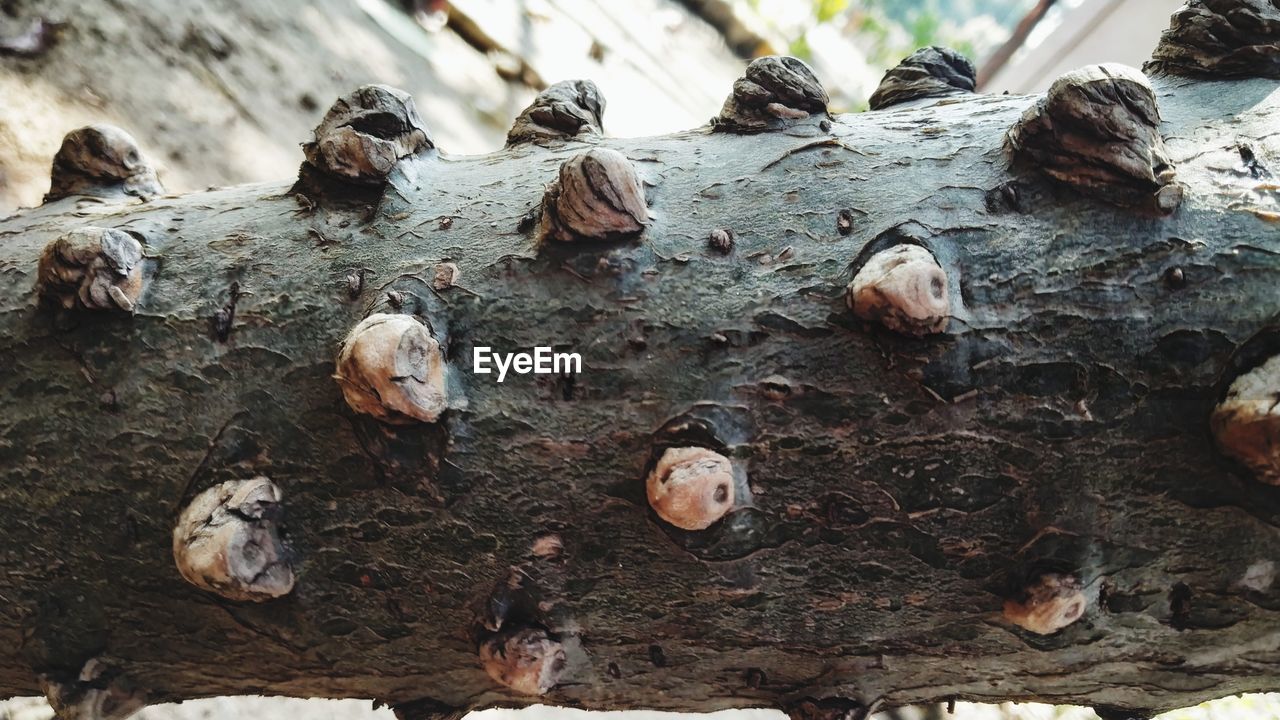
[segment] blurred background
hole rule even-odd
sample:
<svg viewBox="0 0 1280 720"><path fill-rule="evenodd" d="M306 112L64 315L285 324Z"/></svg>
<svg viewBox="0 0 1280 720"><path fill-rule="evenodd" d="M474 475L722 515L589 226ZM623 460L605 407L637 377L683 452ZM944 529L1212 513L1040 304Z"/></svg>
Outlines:
<svg viewBox="0 0 1280 720"><path fill-rule="evenodd" d="M715 114L749 58L784 52L809 60L832 96L834 111L860 112L886 69L920 46L945 44L965 52L980 69L981 91L1038 92L1064 70L1106 60L1141 65L1181 0L274 0L0 0L0 212L37 204L47 188L49 163L66 131L101 120L129 130L158 164L166 188L179 193L215 185L285 179L296 173L302 143L335 98L362 83L381 82L412 92L441 149L460 155L499 149L511 120L541 88L560 79L591 78L607 97L606 131L618 137L657 134L700 126Z"/></svg>
<svg viewBox="0 0 1280 720"><path fill-rule="evenodd" d="M544 86L562 79L593 79L606 97L605 132L618 137L659 134L703 125L714 115L750 57L780 52L807 60L824 82L836 112L860 112L885 71L918 47L937 44L958 48L976 63L981 92L1038 93L1064 71L1100 61L1141 66L1180 0L451 0L0 0L0 213L38 204L48 188L50 161L67 131L94 122L109 122L129 130L152 157L167 188L175 193L246 182L286 180L296 173L302 144L334 98L365 82L389 83L412 93L440 148L456 155L499 150L513 118ZM137 720L257 719L262 720L392 720L391 712L361 701L220 698L145 709ZM1088 708L957 703L952 713L940 706L880 714L877 720L1087 720L1098 717ZM1235 697L1163 715L1168 720L1280 720L1280 695ZM537 707L526 710L475 713L470 720L669 720L682 716L660 713L593 713ZM0 701L0 720L48 720L53 712L42 699ZM712 720L783 720L780 712L760 710L716 713Z"/></svg>

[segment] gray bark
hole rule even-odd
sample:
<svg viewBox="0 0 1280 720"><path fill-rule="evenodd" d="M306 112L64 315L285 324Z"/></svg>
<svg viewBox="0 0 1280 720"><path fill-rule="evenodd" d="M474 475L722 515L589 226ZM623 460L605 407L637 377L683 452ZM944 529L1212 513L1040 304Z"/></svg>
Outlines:
<svg viewBox="0 0 1280 720"><path fill-rule="evenodd" d="M867 708L942 701L1031 699L1148 712L1278 685L1280 592L1272 581L1280 547L1280 493L1215 452L1207 419L1244 357L1276 350L1280 258L1274 185L1259 177L1280 153L1276 82L1155 79L1161 134L1186 195L1171 215L1116 207L1054 183L1008 154L1004 137L1037 97L963 95L837 118L792 119L783 130L743 135L703 128L658 138L552 141L475 157L422 154L401 161L382 189L314 178L140 201L66 198L0 221L0 493L0 695L37 692L39 675L70 688L115 687L151 702L244 693L378 698L410 717L536 701L595 709L781 707L803 717L857 717ZM184 582L171 554L173 524L192 497L217 484L260 476L279 487L283 541L293 554L293 592L261 603L233 602ZM451 402L440 423L387 424L350 411L332 374L342 339L369 312L421 312L444 347ZM650 218L637 238L606 242L537 242L535 214L561 163L598 143L625 154L644 179ZM55 309L37 301L37 262L48 243L82 224L122 229L143 241L145 286L134 313ZM870 253L901 241L925 245L949 276L951 319L944 332L915 339L860 321L845 306L844 287ZM716 446L741 478L736 509L705 531L681 531L660 521L645 501L645 476L664 446ZM543 698L510 695L484 672L477 647L497 628L542 630L562 643L568 665ZM1044 571L1077 576L1089 603L1083 618L1051 636L1032 635L1004 620L1001 607ZM581 376L493 376L472 373L473 347L511 352L546 345L584 355ZM433 285L437 264L456 263L458 278Z"/></svg>

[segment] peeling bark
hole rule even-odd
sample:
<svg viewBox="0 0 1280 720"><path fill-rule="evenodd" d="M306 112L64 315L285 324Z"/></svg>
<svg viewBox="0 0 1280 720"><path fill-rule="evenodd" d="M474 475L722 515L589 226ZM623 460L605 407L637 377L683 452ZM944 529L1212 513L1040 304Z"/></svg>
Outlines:
<svg viewBox="0 0 1280 720"><path fill-rule="evenodd" d="M110 669L106 668L96 659L89 659L76 677L60 679L48 676L41 676L42 689L57 717L69 720L124 720L147 705L146 693L130 686L127 680L119 681Z"/></svg>
<svg viewBox="0 0 1280 720"><path fill-rule="evenodd" d="M802 61L794 57L768 56L754 60L749 64L743 77L736 81L716 121L716 126L721 129L740 132L756 132L783 127L816 114L826 116L828 95L810 68Z"/></svg>
<svg viewBox="0 0 1280 720"><path fill-rule="evenodd" d="M514 145L522 143L574 138L580 134L593 135L603 135L603 114L605 106L604 98L594 83L588 80L558 82L539 94L532 104L520 113L507 137L507 145Z"/></svg>
<svg viewBox="0 0 1280 720"><path fill-rule="evenodd" d="M875 253L856 273L847 290L848 306L861 318L882 324L890 329L909 334L920 335L944 331L951 317L949 285L946 274L929 251L919 245L900 244Z"/></svg>
<svg viewBox="0 0 1280 720"><path fill-rule="evenodd" d="M1050 573L1039 577L1020 597L1007 599L1004 608L1005 618L1026 630L1041 635L1050 635L1059 631L1081 618L1090 603L1082 591L1077 578Z"/></svg>
<svg viewBox="0 0 1280 720"><path fill-rule="evenodd" d="M345 181L379 185L401 159L435 148L429 132L418 114L412 98L404 92L381 85L367 85L338 100L331 108L315 131L314 140L303 147L307 162L311 166Z"/></svg>
<svg viewBox="0 0 1280 720"><path fill-rule="evenodd" d="M663 520L684 530L704 530L722 518L735 504L735 484L730 461L722 455L703 448L669 448L660 457L654 469L649 473L646 485L649 503Z"/></svg>
<svg viewBox="0 0 1280 720"><path fill-rule="evenodd" d="M1171 27L1163 33L1159 45L1144 70L1181 75L1217 77L1263 77L1280 79L1280 4L1273 0L1192 0L1173 15Z"/></svg>
<svg viewBox="0 0 1280 720"><path fill-rule="evenodd" d="M280 520L281 494L279 488L264 476L243 481L229 481L202 491L184 509L175 526L173 537L173 553L176 566L183 577L195 586L231 600L263 602L286 594L292 589L295 581L289 561L289 553L279 540L277 525Z"/></svg>
<svg viewBox="0 0 1280 720"><path fill-rule="evenodd" d="M143 290L143 249L138 240L126 232L114 229L81 226L49 244L40 256L37 288L42 298L52 305L66 309L114 310L133 312Z"/></svg>
<svg viewBox="0 0 1280 720"><path fill-rule="evenodd" d="M1280 486L1280 354L1235 379L1228 389L1227 396L1214 410L1212 426L1216 440L1224 453L1242 462L1262 481Z"/></svg>
<svg viewBox="0 0 1280 720"><path fill-rule="evenodd" d="M543 202L540 239L563 242L612 240L638 235L649 223L649 214L640 178L631 161L623 154L608 148L595 148L562 163L557 179L548 186Z"/></svg>
<svg viewBox="0 0 1280 720"><path fill-rule="evenodd" d="M480 657L487 673L496 681L520 694L534 696L545 694L558 683L565 669L566 659L565 653L560 643L550 638L544 630L525 628L511 634L499 635L482 642L480 648Z"/></svg>
<svg viewBox="0 0 1280 720"><path fill-rule="evenodd" d="M1148 148L1161 141L1186 197L1169 215L1117 206L1014 162L1003 138L1041 98L965 95L935 105L827 119L808 88L811 112L744 134L701 128L666 137L600 141L642 172L642 204L616 201L588 168L587 215L633 221L625 242L542 243L535 212L581 144L523 145L478 158L400 152L382 184L254 185L141 202L64 198L0 221L0 391L11 401L0 417L0 693L31 693L43 678L75 683L91 661L111 670L84 688L145 688L149 702L232 693L377 697L405 717L450 716L461 709L532 702L532 688L543 702L597 709L779 707L799 718L856 718L878 707L961 699L1093 704L1138 715L1228 694L1274 689L1280 668L1280 592L1266 566L1280 555L1280 492L1219 451L1209 419L1234 382L1274 351L1280 260L1274 184L1255 173L1279 155L1280 94L1271 80L1154 80L1161 121L1143 110ZM185 583L170 554L174 524L187 499L219 484L265 475L280 487L296 574L291 593L260 603L235 602ZM377 312L426 319L445 363L448 405L434 422L388 423L350 406L333 376L349 331ZM66 310L38 301L40 256L51 241L88 224L140 238L145 288L132 314ZM878 251L919 245L947 272L951 320L940 332L916 338L866 324L846 306L845 287ZM664 523L648 504L646 478L667 449L713 450L734 468L733 509L701 530ZM1047 574L1075 578L1088 605L1079 619L1046 636L1016 626L1003 610ZM522 351L546 345L583 354L582 374L493 376L471 371L473 348ZM525 632L562 666L499 672L494 635ZM447 287L435 281L442 262L458 267ZM1133 113L1129 93L1099 95Z"/></svg>
<svg viewBox="0 0 1280 720"><path fill-rule="evenodd" d="M871 110L883 109L898 104L928 98L933 98L975 91L976 71L971 62L961 54L949 48L939 47L928 47L919 50L888 71L869 100Z"/></svg>
<svg viewBox="0 0 1280 720"><path fill-rule="evenodd" d="M1007 137L1014 153L1052 177L1080 191L1119 205L1169 213L1182 201L1182 190L1174 181L1176 170L1166 151L1162 137L1160 112L1154 92L1141 72L1119 64L1103 64L1069 72L1054 82L1044 100L1028 111Z"/></svg>
<svg viewBox="0 0 1280 720"><path fill-rule="evenodd" d="M48 202L74 195L110 195L121 194L147 199L163 194L164 191L149 160L142 155L133 137L121 129L108 125L93 125L73 131L66 136L53 162L51 173L51 186L43 201Z"/></svg>

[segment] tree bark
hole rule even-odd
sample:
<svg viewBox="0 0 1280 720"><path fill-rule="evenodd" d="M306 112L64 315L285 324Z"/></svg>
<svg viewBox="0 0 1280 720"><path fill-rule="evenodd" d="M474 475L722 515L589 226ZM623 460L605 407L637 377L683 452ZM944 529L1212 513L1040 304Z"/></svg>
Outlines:
<svg viewBox="0 0 1280 720"><path fill-rule="evenodd" d="M0 695L37 692L39 677L74 688L129 687L155 702L229 693L378 698L410 717L535 701L499 687L483 669L477 647L494 630L537 628L561 643L568 666L543 702L594 709L780 707L804 717L858 717L874 705L1025 699L1102 706L1139 714L1235 693L1275 689L1280 672L1280 592L1272 581L1280 547L1280 492L1215 452L1208 417L1246 354L1275 350L1280 272L1274 185L1258 177L1280 152L1280 97L1274 81L1155 78L1165 144L1186 197L1172 214L1117 207L1054 183L1008 154L1004 138L1037 97L962 95L743 135L703 128L665 137L520 144L479 158L422 154L400 161L383 188L312 181L245 186L141 202L65 198L0 221L0 390L0 648ZM231 601L184 582L171 555L173 525L194 496L221 483L261 476L280 488L284 544L293 555L293 591L259 603ZM422 313L444 347L451 403L439 422L390 424L350 410L333 376L340 344L373 311ZM600 143L629 157L644 183L649 215L638 238L540 243L536 213L562 162ZM143 241L145 287L133 313L53 309L36 298L37 264L50 241L84 224L121 229ZM845 305L844 289L869 254L899 242L925 246L948 276L951 316L944 332L913 338L858 319ZM644 481L663 448L684 443L716 447L742 479L734 510L707 530L679 531L648 507ZM1047 571L1075 576L1089 605L1081 620L1052 635L1034 635L1004 620L1001 606ZM580 375L483 375L472 372L472 350L485 345L503 353L545 346L583 355ZM450 261L461 275L435 284L436 265Z"/></svg>

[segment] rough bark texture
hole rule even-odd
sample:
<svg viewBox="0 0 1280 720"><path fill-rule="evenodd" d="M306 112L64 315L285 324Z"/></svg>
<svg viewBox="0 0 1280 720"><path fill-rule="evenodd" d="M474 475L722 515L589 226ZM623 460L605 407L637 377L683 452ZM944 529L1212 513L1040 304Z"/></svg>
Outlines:
<svg viewBox="0 0 1280 720"><path fill-rule="evenodd" d="M920 49L888 71L869 100L871 110L883 109L898 104L926 98L938 97L974 91L976 71L971 62L961 54L948 48L934 46Z"/></svg>
<svg viewBox="0 0 1280 720"><path fill-rule="evenodd" d="M562 81L541 92L531 105L523 110L516 119L507 137L507 145L571 138L580 134L602 134L604 100L595 84L588 80Z"/></svg>
<svg viewBox="0 0 1280 720"><path fill-rule="evenodd" d="M702 128L667 137L606 141L639 169L653 217L638 238L608 243L539 243L533 215L562 163L591 145L520 146L482 157L416 156L402 161L382 189L348 188L329 180L246 186L148 202L60 200L0 223L0 486L0 694L35 693L40 675L64 690L86 675L146 691L151 701L236 693L377 697L412 717L496 704L526 704L487 674L477 648L540 629L564 651L564 668L519 685L560 681L541 702L600 709L777 706L804 717L856 717L868 707L957 699L1029 699L1143 710L1177 707L1230 693L1275 689L1280 675L1280 597L1271 563L1280 555L1280 493L1215 452L1207 423L1244 355L1275 351L1280 259L1274 186L1257 175L1280 156L1280 94L1272 80L1155 81L1166 148L1187 193L1169 217L1090 200L1009 160L1003 136L1038 98L959 96L926 106L831 118L792 119L786 130L745 135ZM171 555L173 525L187 502L214 484L260 476L282 488L282 538L293 553L294 591L263 603L234 603L183 582ZM349 409L332 374L341 341L370 312L417 312L444 341L452 404L439 423L388 425ZM36 302L37 263L48 242L88 224L126 230L144 240L146 286L133 314L58 311ZM898 242L924 245L947 273L952 319L943 333L912 339L857 320L846 305L845 288L870 255ZM645 478L667 448L705 446L727 457L740 481L732 513L702 532L663 524L646 502ZM1089 604L1082 619L1047 637L1020 630L1001 611L1046 572L1077 578ZM580 376L497 376L471 373L472 347L525 351L540 344L583 353ZM432 281L440 262L457 264L458 280L439 290ZM707 242L713 230L732 238L727 255Z"/></svg>
<svg viewBox="0 0 1280 720"><path fill-rule="evenodd" d="M1146 67L1149 71L1186 75L1266 77L1280 80L1280 3L1275 0L1190 0L1185 7L1174 14L1170 28L1164 32L1151 61Z"/></svg>

